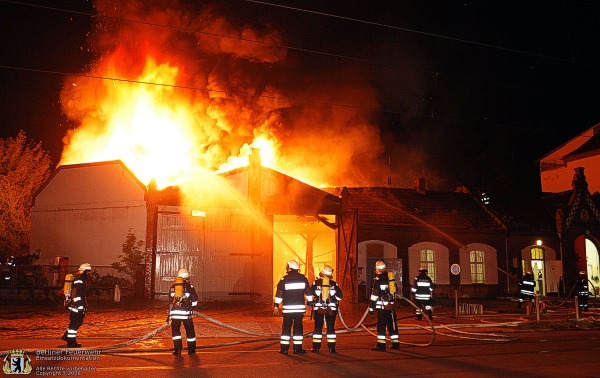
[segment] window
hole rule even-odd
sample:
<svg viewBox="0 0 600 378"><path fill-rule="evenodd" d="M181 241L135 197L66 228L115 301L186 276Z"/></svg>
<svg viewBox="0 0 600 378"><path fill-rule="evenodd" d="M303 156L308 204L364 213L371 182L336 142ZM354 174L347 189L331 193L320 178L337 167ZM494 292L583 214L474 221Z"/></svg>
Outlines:
<svg viewBox="0 0 600 378"><path fill-rule="evenodd" d="M420 267L424 267L428 270L428 274L434 283L436 281L435 258L435 251L431 250L420 250Z"/></svg>
<svg viewBox="0 0 600 378"><path fill-rule="evenodd" d="M484 283L485 276L484 272L484 251L475 250L470 252L470 259L471 283Z"/></svg>
<svg viewBox="0 0 600 378"><path fill-rule="evenodd" d="M533 247L535 248L531 248L531 259L534 260L544 260L544 251L543 249L538 247Z"/></svg>
<svg viewBox="0 0 600 378"><path fill-rule="evenodd" d="M383 259L384 255L384 245L381 243L370 243L365 246L367 247L366 248L367 258L379 259Z"/></svg>

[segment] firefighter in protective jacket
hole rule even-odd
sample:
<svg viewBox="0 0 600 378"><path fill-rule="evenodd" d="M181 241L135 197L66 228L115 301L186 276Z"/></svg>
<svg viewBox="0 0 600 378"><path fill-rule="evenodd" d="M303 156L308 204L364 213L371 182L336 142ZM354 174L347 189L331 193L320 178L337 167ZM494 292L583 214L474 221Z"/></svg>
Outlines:
<svg viewBox="0 0 600 378"><path fill-rule="evenodd" d="M174 350L173 355L180 355L183 345L181 331L181 323L183 323L186 333L187 344L188 350L188 354L193 355L196 351L196 336L192 317L198 303L198 296L193 286L189 280L190 275L187 269L179 269L175 284L170 287L169 294L170 299L169 318L171 322L172 334L172 338L174 346Z"/></svg>
<svg viewBox="0 0 600 378"><path fill-rule="evenodd" d="M588 311L588 304L589 292L588 279L585 271L580 271L577 283L576 282L575 290L577 294L578 303L579 311Z"/></svg>
<svg viewBox="0 0 600 378"><path fill-rule="evenodd" d="M531 303L535 300L535 281L533 277L532 273L530 269L528 269L525 275L521 279L519 283L519 302L517 308L521 308L524 301Z"/></svg>
<svg viewBox="0 0 600 378"><path fill-rule="evenodd" d="M386 264L382 261L377 261L375 267L375 273L370 300L369 312L372 313L377 309L377 342L376 347L371 348L372 351L386 351L386 328L389 333L392 344L391 348L396 350L400 349L399 344L399 338L395 312L396 300L396 285L393 271L386 271Z"/></svg>
<svg viewBox="0 0 600 378"><path fill-rule="evenodd" d="M67 342L67 347L76 348L81 347L81 344L77 343L76 337L78 330L83 323L85 314L88 308L87 301L87 282L86 280L88 272L92 270L90 263L84 263L79 266L78 272L74 275L69 295L65 294L66 299L65 303L70 313L70 319L68 328L64 333L61 339Z"/></svg>
<svg viewBox="0 0 600 378"><path fill-rule="evenodd" d="M335 323L337 315L339 301L342 299L342 292L338 285L332 278L333 270L329 265L325 265L319 274L320 278L315 280L311 288L315 300L313 309L314 323L314 329L312 339L313 348L312 353L319 353L323 336L322 332L324 323L326 323L327 329L327 342L329 353L336 354L336 342Z"/></svg>
<svg viewBox="0 0 600 378"><path fill-rule="evenodd" d="M431 279L428 275L428 270L423 267L419 269L419 275L414 280L413 286L411 290L415 298L415 303L420 308L416 310L416 316L418 320L422 320L423 311L425 311L430 319L432 319L433 299L432 295L433 291L433 283Z"/></svg>
<svg viewBox="0 0 600 378"><path fill-rule="evenodd" d="M280 339L280 354L288 354L290 343L292 339L291 329L293 323L293 350L295 354L302 354L307 352L302 348L303 340L303 325L302 320L306 310L305 297L311 307L313 303L313 298L307 278L299 272L299 265L297 261L292 260L288 262L286 267L287 273L278 283L274 303L274 314L279 315L279 306L282 305L283 317L282 333Z"/></svg>

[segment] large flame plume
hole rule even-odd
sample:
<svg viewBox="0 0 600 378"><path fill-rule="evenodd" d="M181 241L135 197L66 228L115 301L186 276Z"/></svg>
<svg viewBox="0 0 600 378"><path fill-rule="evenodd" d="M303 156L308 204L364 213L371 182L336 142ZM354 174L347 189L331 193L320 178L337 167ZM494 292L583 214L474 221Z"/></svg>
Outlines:
<svg viewBox="0 0 600 378"><path fill-rule="evenodd" d="M60 164L69 164L120 159L146 184L155 178L159 187L179 184L190 180L199 167L211 171L225 170L247 164L247 156L253 147L261 148L262 164L317 186L384 184L388 173L385 159L379 159L384 147L379 132L371 122L366 109L329 105L334 104L356 104L364 108L376 106L377 94L359 76L349 85L332 74L324 78L309 70L300 70L290 62L281 33L269 27L233 24L214 7L202 8L196 2L99 0L94 3L99 16L89 39L89 48L98 55L84 76L68 77L61 95L62 110L77 126L64 137L64 149Z"/></svg>

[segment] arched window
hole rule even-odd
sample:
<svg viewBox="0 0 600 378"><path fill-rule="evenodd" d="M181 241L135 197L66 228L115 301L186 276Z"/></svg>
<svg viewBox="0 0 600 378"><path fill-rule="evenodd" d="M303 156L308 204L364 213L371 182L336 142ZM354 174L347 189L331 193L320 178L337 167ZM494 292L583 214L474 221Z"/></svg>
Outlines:
<svg viewBox="0 0 600 378"><path fill-rule="evenodd" d="M435 256L435 251L428 249L420 250L420 257L419 261L420 263L420 267L424 267L428 270L428 274L432 281L436 282Z"/></svg>
<svg viewBox="0 0 600 378"><path fill-rule="evenodd" d="M544 249L539 247L534 247L532 248L531 249L531 259L534 260L544 260Z"/></svg>
<svg viewBox="0 0 600 378"><path fill-rule="evenodd" d="M469 253L470 262L471 280L472 283L478 283L483 284L485 281L485 271L484 256L484 252L479 250L474 250Z"/></svg>

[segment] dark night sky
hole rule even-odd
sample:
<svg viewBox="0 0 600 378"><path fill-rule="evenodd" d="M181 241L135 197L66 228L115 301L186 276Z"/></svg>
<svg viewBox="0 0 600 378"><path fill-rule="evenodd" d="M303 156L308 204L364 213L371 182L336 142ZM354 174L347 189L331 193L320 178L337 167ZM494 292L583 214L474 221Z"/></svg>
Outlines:
<svg viewBox="0 0 600 378"><path fill-rule="evenodd" d="M462 183L474 190L487 190L501 200L512 200L519 192L525 197L539 194L536 160L600 121L600 4L595 1L551 0L527 1L293 1L271 0L277 6L246 0L208 1L180 1L200 7L210 2L232 22L256 25L269 24L281 32L287 46L295 47L287 53L289 68L318 78L320 73L336 71L345 81L366 80L378 93L378 111L371 112L380 129L394 170L400 163L393 160L399 145L424 155L422 174L434 184ZM62 114L59 99L64 74L80 72L96 57L86 49L86 36L90 29L93 7L90 1L54 0L32 0L27 3L43 6L22 5L0 0L0 123L3 137L13 136L22 128L33 140L41 140L58 163L64 134L72 126ZM275 83L293 86L298 83L274 76ZM429 170L434 171L443 178L429 178ZM143 3L160 5L160 0L149 0Z"/></svg>

